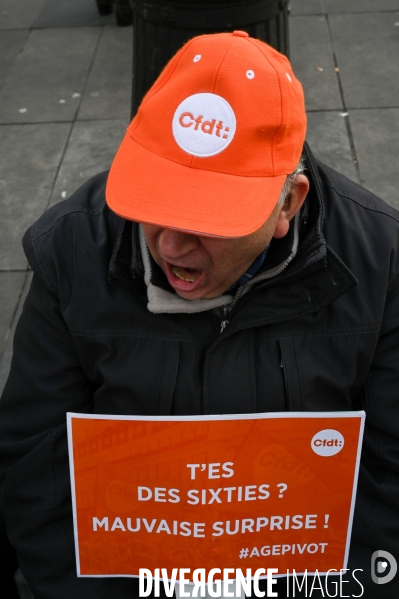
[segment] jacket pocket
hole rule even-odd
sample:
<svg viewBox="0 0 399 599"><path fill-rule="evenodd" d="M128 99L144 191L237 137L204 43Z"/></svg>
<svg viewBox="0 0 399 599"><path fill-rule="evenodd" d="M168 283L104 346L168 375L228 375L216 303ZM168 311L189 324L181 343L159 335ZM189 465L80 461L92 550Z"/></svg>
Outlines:
<svg viewBox="0 0 399 599"><path fill-rule="evenodd" d="M157 415L169 415L174 413L173 407L175 395L177 378L179 363L181 344L181 340L168 340L164 342L162 358L162 362L159 382L158 405Z"/></svg>
<svg viewBox="0 0 399 599"><path fill-rule="evenodd" d="M283 373L284 385L285 389L286 407L287 411L302 411L302 393L300 373L298 363L294 338L286 338L278 340L278 344L281 358L281 365Z"/></svg>

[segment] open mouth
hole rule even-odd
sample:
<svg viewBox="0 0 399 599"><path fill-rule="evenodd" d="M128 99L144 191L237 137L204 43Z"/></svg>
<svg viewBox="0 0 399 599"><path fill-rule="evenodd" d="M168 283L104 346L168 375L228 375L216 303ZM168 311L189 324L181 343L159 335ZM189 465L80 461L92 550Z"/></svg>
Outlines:
<svg viewBox="0 0 399 599"><path fill-rule="evenodd" d="M201 270L197 269L189 268L183 268L176 266L172 266L172 271L175 276L184 281L194 283L201 275Z"/></svg>
<svg viewBox="0 0 399 599"><path fill-rule="evenodd" d="M194 292L203 282L205 275L204 270L179 266L166 262L165 264L166 268L166 274L170 285L178 292Z"/></svg>

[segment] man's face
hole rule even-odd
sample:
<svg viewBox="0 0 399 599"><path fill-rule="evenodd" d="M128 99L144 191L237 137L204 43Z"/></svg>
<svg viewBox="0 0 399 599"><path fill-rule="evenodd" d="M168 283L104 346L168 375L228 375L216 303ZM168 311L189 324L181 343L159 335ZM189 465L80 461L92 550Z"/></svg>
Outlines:
<svg viewBox="0 0 399 599"><path fill-rule="evenodd" d="M155 261L161 268L165 274L169 283L182 298L189 300L214 298L222 294L242 276L256 258L266 248L274 234L281 207L276 207L271 215L261 228L249 235L238 238L220 238L203 236L149 224L143 224L143 228L150 251Z"/></svg>

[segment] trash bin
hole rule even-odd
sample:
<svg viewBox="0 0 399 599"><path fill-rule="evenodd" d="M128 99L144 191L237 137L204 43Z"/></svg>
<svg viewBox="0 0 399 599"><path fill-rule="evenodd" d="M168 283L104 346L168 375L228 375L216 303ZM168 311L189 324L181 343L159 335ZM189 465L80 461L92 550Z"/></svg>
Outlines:
<svg viewBox="0 0 399 599"><path fill-rule="evenodd" d="M117 25L122 27L132 25L133 19L131 4L130 0L95 0L99 14L103 16L108 15L114 12Z"/></svg>
<svg viewBox="0 0 399 599"><path fill-rule="evenodd" d="M234 30L238 29L247 31L251 36L265 41L281 52L288 56L289 52L288 25L288 4L287 0L176 0L131 0L134 16L132 108L133 117L143 97L156 79L167 62L187 41L196 35Z"/></svg>

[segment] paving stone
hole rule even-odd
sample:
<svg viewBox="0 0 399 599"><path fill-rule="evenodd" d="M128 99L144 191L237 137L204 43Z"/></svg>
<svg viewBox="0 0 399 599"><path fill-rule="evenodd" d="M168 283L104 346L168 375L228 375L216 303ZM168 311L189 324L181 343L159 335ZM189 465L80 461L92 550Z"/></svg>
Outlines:
<svg viewBox="0 0 399 599"><path fill-rule="evenodd" d="M323 4L323 0L290 0L290 7L291 9L290 14L293 15L319 14L325 12Z"/></svg>
<svg viewBox="0 0 399 599"><path fill-rule="evenodd" d="M362 184L395 208L399 210L398 171L399 141L399 108L392 109L376 109L354 110L350 111L350 119L356 147L362 181Z"/></svg>
<svg viewBox="0 0 399 599"><path fill-rule="evenodd" d="M2 356L7 333L11 324L14 314L18 304L27 273L25 272L0 272L0 304L1 308L0 313L0 357Z"/></svg>
<svg viewBox="0 0 399 599"><path fill-rule="evenodd" d="M44 4L40 13L33 26L40 28L47 27L76 27L101 25L114 23L114 19L113 15L103 17L98 13L95 0L70 0L66 1L60 0L44 0Z"/></svg>
<svg viewBox="0 0 399 599"><path fill-rule="evenodd" d="M28 292L33 274L30 272L25 274L25 280L19 300L9 332L7 339L4 345L4 351L0 361L0 396L7 380L7 379L11 363L13 348L13 340L16 326L18 322L26 296ZM21 593L21 599L29 599L29 595L23 587L23 579L19 575L16 580L20 591L23 590L24 594Z"/></svg>
<svg viewBox="0 0 399 599"><path fill-rule="evenodd" d="M348 13L371 12L378 12L399 10L399 0L331 0L322 0L326 13Z"/></svg>
<svg viewBox="0 0 399 599"><path fill-rule="evenodd" d="M389 107L399 106L399 27L394 24L399 22L399 13L385 13L381 13L334 15L329 16L344 94L345 101L348 108Z"/></svg>
<svg viewBox="0 0 399 599"><path fill-rule="evenodd" d="M101 121L78 121L74 125L59 173L51 200L51 206L69 196L92 176L102 171L109 169L114 156L125 133L129 121L121 120L105 120Z"/></svg>
<svg viewBox="0 0 399 599"><path fill-rule="evenodd" d="M291 61L295 74L304 86L307 110L337 109L342 108L342 104L328 30L326 18L322 16L299 16L291 17L289 22L290 32L290 50Z"/></svg>
<svg viewBox="0 0 399 599"><path fill-rule="evenodd" d="M25 30L0 31L0 93L19 53L28 35L29 31L25 29Z"/></svg>
<svg viewBox="0 0 399 599"><path fill-rule="evenodd" d="M80 96L75 96L82 93L85 82L101 30L97 27L87 28L83 28L33 30L25 44L4 87L0 102L0 123L40 122L73 120L79 106Z"/></svg>
<svg viewBox="0 0 399 599"><path fill-rule="evenodd" d="M36 124L32 125L13 125L0 127L0 154L3 158L0 162L0 200L2 207L0 242L0 270L22 270L26 268L26 263L21 244L21 240L24 232L42 213L46 208L71 125L67 124Z"/></svg>
<svg viewBox="0 0 399 599"><path fill-rule="evenodd" d="M130 115L132 76L132 48L133 44L132 33L132 28L105 27L103 31L86 87L80 110L77 119L88 119L111 118L117 119L124 118L129 119Z"/></svg>
<svg viewBox="0 0 399 599"><path fill-rule="evenodd" d="M0 0L0 29L21 29L30 28L38 16L45 0Z"/></svg>
<svg viewBox="0 0 399 599"><path fill-rule="evenodd" d="M316 157L324 163L357 182L356 172L352 157L345 119L339 112L332 111L330 112L315 112L308 114L308 125L307 140Z"/></svg>

